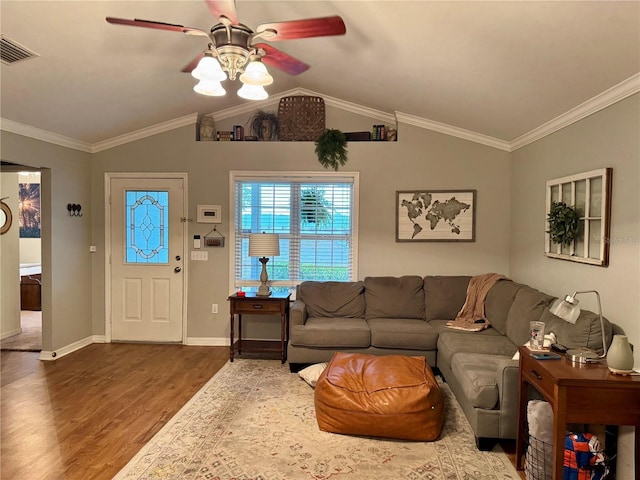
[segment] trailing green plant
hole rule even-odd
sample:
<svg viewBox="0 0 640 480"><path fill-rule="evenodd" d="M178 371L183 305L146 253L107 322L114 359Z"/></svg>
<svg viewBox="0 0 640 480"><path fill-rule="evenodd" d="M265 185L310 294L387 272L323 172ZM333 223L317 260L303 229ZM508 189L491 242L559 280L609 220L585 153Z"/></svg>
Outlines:
<svg viewBox="0 0 640 480"><path fill-rule="evenodd" d="M311 224L321 225L330 224L332 217L329 208L329 203L324 197L324 193L315 187L313 187L306 189L301 192L301 215L302 221Z"/></svg>
<svg viewBox="0 0 640 480"><path fill-rule="evenodd" d="M348 160L347 155L347 139L342 131L335 129L326 129L322 135L315 141L315 152L319 161L325 169L332 168L337 171L340 166L344 166Z"/></svg>
<svg viewBox="0 0 640 480"><path fill-rule="evenodd" d="M549 233L552 241L567 247L576 239L578 233L580 216L575 207L568 206L565 202L552 202L550 211L547 216L549 227L548 233Z"/></svg>
<svg viewBox="0 0 640 480"><path fill-rule="evenodd" d="M268 111L258 110L250 116L248 123L251 135L256 136L259 140L270 141L277 140L279 133L279 121L276 113Z"/></svg>

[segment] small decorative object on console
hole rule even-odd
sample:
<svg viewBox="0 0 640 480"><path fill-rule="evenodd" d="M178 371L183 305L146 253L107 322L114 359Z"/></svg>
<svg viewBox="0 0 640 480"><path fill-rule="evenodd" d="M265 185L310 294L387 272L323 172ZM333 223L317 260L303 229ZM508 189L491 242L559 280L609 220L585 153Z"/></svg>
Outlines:
<svg viewBox="0 0 640 480"><path fill-rule="evenodd" d="M627 336L623 335L614 335L611 345L606 355L607 364L610 371L617 374L629 374L633 372L634 360L633 354Z"/></svg>

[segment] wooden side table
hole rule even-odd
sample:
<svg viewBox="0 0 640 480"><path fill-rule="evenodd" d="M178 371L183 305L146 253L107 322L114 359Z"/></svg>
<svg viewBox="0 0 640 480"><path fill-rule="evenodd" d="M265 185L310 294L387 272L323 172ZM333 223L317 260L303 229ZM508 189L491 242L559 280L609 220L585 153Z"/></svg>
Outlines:
<svg viewBox="0 0 640 480"><path fill-rule="evenodd" d="M230 306L230 361L233 362L235 346L234 337L235 314L238 318L238 340L237 342L238 354L242 354L242 314L261 315L280 315L281 323L280 351L282 364L286 362L286 350L289 332L289 312L290 294L278 294L274 293L270 296L259 296L247 293L245 297L241 297L236 294L229 296ZM260 350L255 348L251 351L269 351L264 349Z"/></svg>
<svg viewBox="0 0 640 480"><path fill-rule="evenodd" d="M517 466L518 470L524 470L524 456L526 447L528 387L533 386L551 405L554 414L553 437L553 480L561 480L563 476L563 464L564 446L566 423L583 423L607 425L635 425L635 478L640 480L640 376L623 376L610 373L605 363L583 364L573 364L565 358L558 360L537 360L530 355L530 351L522 345L519 349L520 355L520 386L518 430L516 444Z"/></svg>

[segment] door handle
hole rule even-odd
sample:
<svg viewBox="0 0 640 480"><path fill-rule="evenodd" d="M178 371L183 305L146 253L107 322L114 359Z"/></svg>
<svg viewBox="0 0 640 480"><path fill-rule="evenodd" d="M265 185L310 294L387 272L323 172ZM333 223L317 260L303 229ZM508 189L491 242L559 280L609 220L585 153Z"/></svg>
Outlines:
<svg viewBox="0 0 640 480"><path fill-rule="evenodd" d="M179 273L181 271L181 267L178 266L174 268L174 272L177 273Z"/></svg>

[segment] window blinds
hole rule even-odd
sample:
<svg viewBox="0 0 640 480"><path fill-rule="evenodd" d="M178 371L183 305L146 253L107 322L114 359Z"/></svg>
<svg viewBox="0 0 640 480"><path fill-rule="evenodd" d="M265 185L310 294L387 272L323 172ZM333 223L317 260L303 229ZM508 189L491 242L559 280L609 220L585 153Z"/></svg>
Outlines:
<svg viewBox="0 0 640 480"><path fill-rule="evenodd" d="M305 280L333 280L346 281L354 278L354 230L357 223L355 191L357 176L335 176L319 175L291 176L281 175L275 176L254 174L246 176L236 175L233 180L234 202L234 280L235 288L244 288L258 286L261 266L257 258L248 256L248 239L250 233L278 233L280 241L280 256L271 259L266 266L272 287L292 287Z"/></svg>

